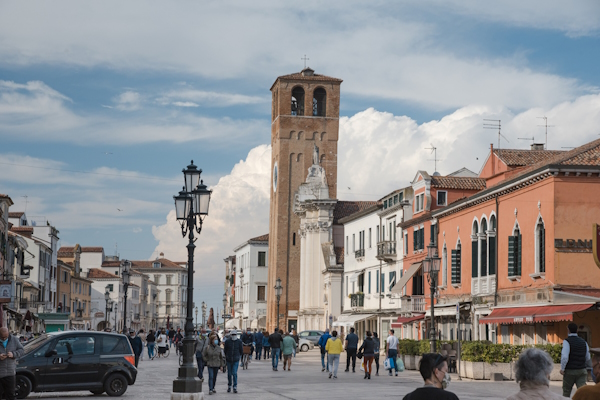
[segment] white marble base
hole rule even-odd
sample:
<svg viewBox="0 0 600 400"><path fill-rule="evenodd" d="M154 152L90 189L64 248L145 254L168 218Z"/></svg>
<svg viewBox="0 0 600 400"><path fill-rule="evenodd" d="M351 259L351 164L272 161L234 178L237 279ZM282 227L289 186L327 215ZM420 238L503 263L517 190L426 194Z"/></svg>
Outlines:
<svg viewBox="0 0 600 400"><path fill-rule="evenodd" d="M204 400L204 392L200 392L198 393L171 393L171 400Z"/></svg>

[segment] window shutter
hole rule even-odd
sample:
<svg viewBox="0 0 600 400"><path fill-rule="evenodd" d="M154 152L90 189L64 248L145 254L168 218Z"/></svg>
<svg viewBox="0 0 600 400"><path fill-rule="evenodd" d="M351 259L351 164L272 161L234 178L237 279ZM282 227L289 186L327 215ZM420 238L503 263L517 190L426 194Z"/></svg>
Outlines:
<svg viewBox="0 0 600 400"><path fill-rule="evenodd" d="M457 271L458 267L457 258L457 250L451 250L451 280L452 284L455 284L459 282L457 278Z"/></svg>
<svg viewBox="0 0 600 400"><path fill-rule="evenodd" d="M540 272L545 272L545 229L546 228L542 227L540 233Z"/></svg>
<svg viewBox="0 0 600 400"><path fill-rule="evenodd" d="M421 228L420 231L420 249L424 249L424 228Z"/></svg>
<svg viewBox="0 0 600 400"><path fill-rule="evenodd" d="M489 274L491 275L495 275L496 273L496 239L495 237L491 237L489 241Z"/></svg>
<svg viewBox="0 0 600 400"><path fill-rule="evenodd" d="M430 225L430 241L434 239L435 233L435 225L431 224L433 225Z"/></svg>
<svg viewBox="0 0 600 400"><path fill-rule="evenodd" d="M514 236L509 236L508 239L508 276L515 276L516 274L516 262L515 257L516 241L516 237Z"/></svg>
<svg viewBox="0 0 600 400"><path fill-rule="evenodd" d="M522 264L521 265L522 253L522 236L523 235L519 234L517 242L518 247L517 264L517 271L516 271L518 276L521 276Z"/></svg>
<svg viewBox="0 0 600 400"><path fill-rule="evenodd" d="M413 231L413 250L415 251L417 250L418 240L418 231Z"/></svg>
<svg viewBox="0 0 600 400"><path fill-rule="evenodd" d="M472 241L472 277L474 278L478 277L478 242L476 241Z"/></svg>
<svg viewBox="0 0 600 400"><path fill-rule="evenodd" d="M481 255L481 269L480 267L481 276L487 276L487 240L482 240L481 243L482 248Z"/></svg>

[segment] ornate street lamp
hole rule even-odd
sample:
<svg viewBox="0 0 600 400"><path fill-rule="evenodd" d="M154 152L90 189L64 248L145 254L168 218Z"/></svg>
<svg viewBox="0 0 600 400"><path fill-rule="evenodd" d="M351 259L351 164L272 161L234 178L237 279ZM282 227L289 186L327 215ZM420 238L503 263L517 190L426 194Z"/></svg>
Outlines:
<svg viewBox="0 0 600 400"><path fill-rule="evenodd" d="M281 279L277 277L275 288L274 286L277 302L277 324L276 329L280 329L279 324L279 320L280 312L279 314L280 303L280 299L282 294L282 290Z"/></svg>
<svg viewBox="0 0 600 400"><path fill-rule="evenodd" d="M188 278L185 335L183 342L183 363L179 369L178 377L173 382L173 393L197 393L202 391L202 382L197 375L197 369L194 364L194 347L195 339L193 335L193 319L192 315L193 303L193 284L195 239L194 232L200 234L204 218L208 215L209 204L212 191L208 190L200 179L202 171L195 166L192 161L183 172L185 185L178 195L174 196L176 218L180 223L183 238L188 234Z"/></svg>
<svg viewBox="0 0 600 400"><path fill-rule="evenodd" d="M123 286L124 294L124 301L123 324L123 334L127 335L128 334L126 325L127 321L127 295L131 277L130 272L131 266L131 262L127 260L123 260L121 264L123 268L122 275Z"/></svg>
<svg viewBox="0 0 600 400"><path fill-rule="evenodd" d="M427 256L423 261L423 265L424 273L426 273L428 282L430 284L431 318L430 341L430 353L437 353L436 344L436 334L434 310L434 300L437 284L437 279L441 260L438 255L437 246L435 242L436 231L437 225L434 225L431 230L432 235L431 236L430 242L427 247Z"/></svg>
<svg viewBox="0 0 600 400"><path fill-rule="evenodd" d="M205 330L206 326L206 316L207 306L205 302L203 300L202 305L202 326Z"/></svg>
<svg viewBox="0 0 600 400"><path fill-rule="evenodd" d="M223 331L225 331L225 325L227 312L227 296L225 292L223 295Z"/></svg>

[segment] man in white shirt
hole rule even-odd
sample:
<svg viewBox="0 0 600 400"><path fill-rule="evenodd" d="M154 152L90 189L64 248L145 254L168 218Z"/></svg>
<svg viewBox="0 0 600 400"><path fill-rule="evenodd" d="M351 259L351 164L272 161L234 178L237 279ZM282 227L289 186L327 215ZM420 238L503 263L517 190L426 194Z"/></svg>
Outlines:
<svg viewBox="0 0 600 400"><path fill-rule="evenodd" d="M157 336L156 340L156 344L158 348L158 354L164 354L169 343L168 342L168 337L164 329L162 329L161 333Z"/></svg>
<svg viewBox="0 0 600 400"><path fill-rule="evenodd" d="M396 360L398 353L398 339L394 335L394 329L389 329L389 335L386 341L386 347L387 357L391 359L392 364L395 371L395 376L398 376L398 366ZM392 371L390 368L389 372L389 376L392 376Z"/></svg>

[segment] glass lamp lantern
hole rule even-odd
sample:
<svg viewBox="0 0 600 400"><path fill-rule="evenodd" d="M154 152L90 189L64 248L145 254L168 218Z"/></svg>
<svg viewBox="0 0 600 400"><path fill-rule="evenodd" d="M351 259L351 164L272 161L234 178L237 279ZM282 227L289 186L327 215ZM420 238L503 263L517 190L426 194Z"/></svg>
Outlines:
<svg viewBox="0 0 600 400"><path fill-rule="evenodd" d="M199 170L194 164L192 159L190 166L189 164L186 169L182 170L184 175L185 185L185 191L189 193L193 191L198 185L200 180L200 175L203 170Z"/></svg>
<svg viewBox="0 0 600 400"><path fill-rule="evenodd" d="M282 290L281 279L279 278L277 278L275 288L276 296L278 296L278 297L282 295Z"/></svg>
<svg viewBox="0 0 600 400"><path fill-rule="evenodd" d="M185 188L182 189L177 196L173 196L175 202L176 218L178 220L184 220L188 217L192 201L190 195L185 192Z"/></svg>
<svg viewBox="0 0 600 400"><path fill-rule="evenodd" d="M208 215L210 199L212 191L208 190L206 185L203 184L202 180L199 185L192 192L194 204L194 213L197 215L204 216Z"/></svg>

